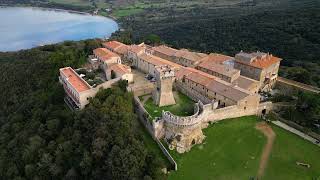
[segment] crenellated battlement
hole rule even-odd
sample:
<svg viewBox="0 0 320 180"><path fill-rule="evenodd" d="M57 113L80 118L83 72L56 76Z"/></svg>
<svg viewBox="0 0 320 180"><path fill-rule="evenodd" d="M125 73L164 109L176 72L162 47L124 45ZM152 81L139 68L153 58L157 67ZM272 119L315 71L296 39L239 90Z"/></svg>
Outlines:
<svg viewBox="0 0 320 180"><path fill-rule="evenodd" d="M199 102L195 104L195 112L193 115L184 117L178 116L175 115L168 111L164 111L162 112L162 116L163 120L167 123L170 123L176 126L183 127L189 126L193 126L198 124L201 123L202 119L203 118L199 118L200 113L201 115L202 109L201 111L201 107L199 104L202 102Z"/></svg>

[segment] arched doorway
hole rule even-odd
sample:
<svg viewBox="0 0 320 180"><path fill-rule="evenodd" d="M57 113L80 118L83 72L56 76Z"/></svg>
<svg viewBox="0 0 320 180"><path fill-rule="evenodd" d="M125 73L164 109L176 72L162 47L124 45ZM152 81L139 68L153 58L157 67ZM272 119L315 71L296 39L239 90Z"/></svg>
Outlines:
<svg viewBox="0 0 320 180"><path fill-rule="evenodd" d="M192 145L196 144L195 143L195 139L192 140Z"/></svg>

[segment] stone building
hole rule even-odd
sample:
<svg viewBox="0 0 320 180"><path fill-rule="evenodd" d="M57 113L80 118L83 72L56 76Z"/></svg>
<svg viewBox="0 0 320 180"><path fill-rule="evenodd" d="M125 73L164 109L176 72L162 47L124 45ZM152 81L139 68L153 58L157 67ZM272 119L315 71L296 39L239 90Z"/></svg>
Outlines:
<svg viewBox="0 0 320 180"><path fill-rule="evenodd" d="M116 53L121 56L122 59L126 58L126 56L128 52L129 46L117 41L110 41L106 42L103 42L102 44L104 48L106 48L111 51Z"/></svg>
<svg viewBox="0 0 320 180"><path fill-rule="evenodd" d="M145 73L150 74L153 76L155 76L156 68L154 67L158 66L162 66L169 65L175 71L177 71L181 66L172 62L161 58L150 54L145 53L141 53L136 56L133 56L137 58L134 58L132 63L134 67Z"/></svg>
<svg viewBox="0 0 320 180"><path fill-rule="evenodd" d="M59 82L62 84L66 94L65 101L66 103L71 109L76 110L83 109L89 102L90 98L94 97L101 88L106 89L106 88L110 88L113 84L120 80L122 78L116 78L98 85L98 86L94 87L90 86L82 77L70 67L65 67L58 70L60 71Z"/></svg>
<svg viewBox="0 0 320 180"><path fill-rule="evenodd" d="M143 45L139 44L141 45L131 45L128 49L127 58L131 61L133 61L137 59L138 57L139 56L143 54L146 54L146 49Z"/></svg>
<svg viewBox="0 0 320 180"><path fill-rule="evenodd" d="M155 69L156 87L153 93L153 99L155 104L159 106L159 107L164 106L172 105L176 103L173 95L172 88L173 81L175 76L174 74L174 70L173 70L167 65L163 66L157 66Z"/></svg>
<svg viewBox="0 0 320 180"><path fill-rule="evenodd" d="M187 67L194 67L201 62L201 60L207 56L207 54L189 51L190 50L184 49L178 50L162 45L163 46L159 46L152 48L152 53L156 56L169 60L173 62L181 65Z"/></svg>
<svg viewBox="0 0 320 180"><path fill-rule="evenodd" d="M128 66L123 64L115 64L111 66L106 70L106 76L107 80L109 80L117 78L121 78L123 80L127 80L128 83L132 83L133 81L133 75L131 71L131 67Z"/></svg>
<svg viewBox="0 0 320 180"><path fill-rule="evenodd" d="M199 64L196 68L197 69L209 74L210 74L223 80L227 82L231 83L240 77L240 70L235 69L232 67L227 65L214 62L215 61L206 60Z"/></svg>
<svg viewBox="0 0 320 180"><path fill-rule="evenodd" d="M249 53L241 52L237 54L236 53L234 67L240 70L242 75L256 80L260 83L259 87L261 91L269 91L272 89L276 82L280 65L281 58L276 57L271 54L267 53L259 52Z"/></svg>
<svg viewBox="0 0 320 180"><path fill-rule="evenodd" d="M137 105L138 115L151 133L156 138L165 140L171 149L175 149L181 153L189 151L193 145L202 143L205 137L201 129L207 127L209 122L215 122L223 119L243 116L264 114L272 108L272 102L267 102L261 103L260 100L259 90L270 90L276 80L281 59L265 53L238 53L235 58L219 54L213 53L209 55L190 51L184 49L179 50L164 46L150 47L144 44L134 45L125 45L115 41L103 43L107 50L120 55L133 65L136 69L146 74L152 75L156 80L154 92L153 90L154 86L145 91L146 87L140 85L144 90L139 89L139 96L152 93L152 97L156 105L161 106L167 106L175 103L172 89L179 91L195 101L194 114L190 116L185 117L173 115L171 112L163 111L162 116L151 121L150 116L137 96L134 98ZM130 80L131 69L127 66L117 63L107 63L114 61L101 58L101 53L97 52L95 57L99 58L107 62L106 74L108 79L118 78Z"/></svg>
<svg viewBox="0 0 320 180"><path fill-rule="evenodd" d="M96 70L96 69L100 68L104 71L107 81L101 84L96 87L92 87L76 72L70 67L61 68L60 71L59 81L63 86L67 95L65 99L67 104L74 109L81 109L85 107L89 102L89 97L94 97L100 88L108 88L114 83L120 80L126 80L130 83L133 82L133 75L130 67L125 65L121 64L121 57L117 54L105 48L98 48L93 51L93 55L90 55L88 59L92 69Z"/></svg>
<svg viewBox="0 0 320 180"><path fill-rule="evenodd" d="M170 61L174 61L174 54L179 50L163 45L159 45L161 46L153 47L152 50L152 54L154 55Z"/></svg>
<svg viewBox="0 0 320 180"><path fill-rule="evenodd" d="M189 94L193 96L193 99L197 101L199 100L205 103L209 103L213 100L218 102L218 107L223 107L235 105L239 105L243 106L244 111L248 106L258 106L260 99L258 94L241 88L230 83L224 81L211 75L195 69L187 67L182 69L176 73L176 82L177 86L185 91Z"/></svg>
<svg viewBox="0 0 320 180"><path fill-rule="evenodd" d="M96 59L97 59L101 66L101 68L106 68L111 65L116 64L121 64L121 57L117 54L105 48L98 48L94 50L93 49L93 54Z"/></svg>
<svg viewBox="0 0 320 180"><path fill-rule="evenodd" d="M240 70L234 68L234 58L232 57L220 54L212 53L203 59L202 62L195 68L206 73L214 76L220 78L220 79L233 84L235 86L242 88L251 92L258 92L259 88L259 82L253 79L240 75Z"/></svg>
<svg viewBox="0 0 320 180"><path fill-rule="evenodd" d="M92 87L83 79L70 67L60 68L60 73L59 80L60 82L63 86L67 96L67 101L69 104L77 109L82 109L87 103L88 105L88 97L90 97L90 93L88 93Z"/></svg>

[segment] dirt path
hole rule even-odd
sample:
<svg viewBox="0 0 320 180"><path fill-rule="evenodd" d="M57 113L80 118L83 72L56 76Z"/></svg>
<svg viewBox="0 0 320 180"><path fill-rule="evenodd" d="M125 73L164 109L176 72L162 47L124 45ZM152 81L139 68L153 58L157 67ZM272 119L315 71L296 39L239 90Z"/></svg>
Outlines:
<svg viewBox="0 0 320 180"><path fill-rule="evenodd" d="M274 140L276 136L274 132L270 126L265 122L259 122L261 123L257 123L256 128L257 129L263 133L267 138L267 143L264 147L261 157L258 171L257 176L258 179L261 179L263 176L265 169L267 166L268 160L273 146Z"/></svg>

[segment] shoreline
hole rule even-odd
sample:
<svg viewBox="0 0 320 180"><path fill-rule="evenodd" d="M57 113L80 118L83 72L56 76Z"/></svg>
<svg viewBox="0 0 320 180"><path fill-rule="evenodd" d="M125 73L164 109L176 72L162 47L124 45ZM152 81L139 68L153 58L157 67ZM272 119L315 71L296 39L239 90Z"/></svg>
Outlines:
<svg viewBox="0 0 320 180"><path fill-rule="evenodd" d="M87 16L94 16L104 18L111 20L112 20L117 24L118 28L115 32L119 31L122 29L121 25L115 17L109 16L98 15L87 12L79 11L64 9L54 8L50 8L38 6L29 6L25 4L18 4L14 6L8 5L0 4L0 9L3 8L27 8L40 10L45 11L65 12L72 14L75 14ZM79 40L64 40L60 42L53 43L43 44L36 45L29 48L26 48L14 50L4 51L0 50L1 53L8 52L14 52L22 50L26 50L40 47L45 45L49 45L62 43L66 41L82 41L87 39L81 39ZM87 38L90 39L99 39L103 41L111 38L112 37L112 33L108 39L105 34L103 37Z"/></svg>
<svg viewBox="0 0 320 180"><path fill-rule="evenodd" d="M62 12L67 12L76 14L87 15L94 16L98 16L106 18L109 18L113 20L118 24L120 30L120 23L119 23L117 18L113 16L108 15L106 16L101 15L97 14L93 14L88 12L73 10L68 9L54 8L38 6L34 6L30 5L30 7L28 4L24 4L10 5L0 4L0 8L11 8L9 7L16 8L14 7L23 8L35 8L43 10L55 11Z"/></svg>

